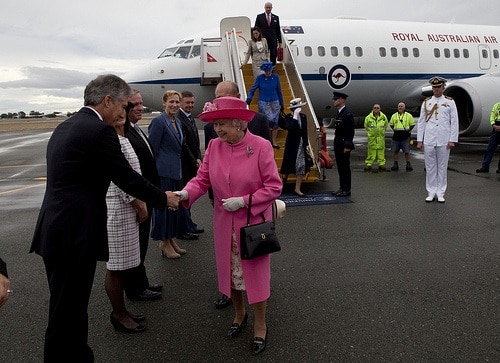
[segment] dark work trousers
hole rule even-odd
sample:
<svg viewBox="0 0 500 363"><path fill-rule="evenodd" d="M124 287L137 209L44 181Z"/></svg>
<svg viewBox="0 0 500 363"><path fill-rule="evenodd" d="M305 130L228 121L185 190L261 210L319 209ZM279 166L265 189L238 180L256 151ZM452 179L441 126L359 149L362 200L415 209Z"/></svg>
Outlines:
<svg viewBox="0 0 500 363"><path fill-rule="evenodd" d="M92 350L88 345L88 306L96 268L96 261L90 259L44 258L44 262L50 291L49 318L45 336L44 357L44 362L94 362L94 357Z"/></svg>

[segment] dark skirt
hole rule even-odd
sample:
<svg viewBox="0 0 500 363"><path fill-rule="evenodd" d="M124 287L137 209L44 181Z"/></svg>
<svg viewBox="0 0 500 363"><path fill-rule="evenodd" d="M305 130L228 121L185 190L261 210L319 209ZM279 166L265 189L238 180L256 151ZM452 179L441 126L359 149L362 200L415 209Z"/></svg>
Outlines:
<svg viewBox="0 0 500 363"><path fill-rule="evenodd" d="M178 211L171 211L166 208L162 209L153 209L151 238L155 240L165 240L177 237L178 221ZM182 189L184 181L161 177L161 189L164 191L177 191Z"/></svg>

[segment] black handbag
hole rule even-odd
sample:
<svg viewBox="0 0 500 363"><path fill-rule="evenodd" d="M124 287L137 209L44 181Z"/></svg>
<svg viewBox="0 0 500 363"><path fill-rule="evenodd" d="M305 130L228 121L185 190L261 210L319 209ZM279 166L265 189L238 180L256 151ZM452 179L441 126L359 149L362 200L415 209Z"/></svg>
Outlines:
<svg viewBox="0 0 500 363"><path fill-rule="evenodd" d="M252 198L252 194L250 194L247 215L247 225L240 228L240 255L242 260L248 260L275 252L280 251L281 247L278 241L275 231L275 226L274 222L265 220L263 213L261 214L263 222L258 224L250 225L249 221L250 221Z"/></svg>

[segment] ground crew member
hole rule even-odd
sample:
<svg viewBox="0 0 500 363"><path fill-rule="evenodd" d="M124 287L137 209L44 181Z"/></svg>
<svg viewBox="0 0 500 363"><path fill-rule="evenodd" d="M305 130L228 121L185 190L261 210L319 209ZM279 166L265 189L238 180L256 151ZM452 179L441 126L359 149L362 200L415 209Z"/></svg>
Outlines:
<svg viewBox="0 0 500 363"><path fill-rule="evenodd" d="M365 173L372 171L372 164L376 159L379 171L386 171L385 164L386 164L385 153L385 133L387 128L388 122L386 115L382 112L379 104L374 104L372 112L371 112L365 117L364 126L367 132L368 140L367 153L367 157L365 160L366 167L364 169Z"/></svg>
<svg viewBox="0 0 500 363"><path fill-rule="evenodd" d="M492 132L490 136L489 141L486 152L484 156L481 168L476 170L477 173L488 173L490 164L492 160L494 154L497 148L500 143L500 101L493 106L492 111L490 117L490 122L492 126ZM500 159L497 167L496 173L500 173Z"/></svg>
<svg viewBox="0 0 500 363"><path fill-rule="evenodd" d="M405 111L405 104L401 101L398 105L398 111L392 115L389 124L394 132L393 134L391 147L393 154L393 165L391 168L392 171L398 171L399 167L398 163L399 151L401 150L405 153L406 167L406 171L412 171L413 169L410 162L410 148L411 130L414 128L415 124L413 116L409 113Z"/></svg>

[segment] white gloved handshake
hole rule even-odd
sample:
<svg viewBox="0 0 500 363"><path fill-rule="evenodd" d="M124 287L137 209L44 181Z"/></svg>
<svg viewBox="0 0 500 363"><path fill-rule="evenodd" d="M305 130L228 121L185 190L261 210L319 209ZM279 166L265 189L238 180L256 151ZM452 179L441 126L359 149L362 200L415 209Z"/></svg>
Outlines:
<svg viewBox="0 0 500 363"><path fill-rule="evenodd" d="M241 208L245 207L245 203L244 202L243 197L231 197L226 199L222 199L223 207L226 211L233 212Z"/></svg>
<svg viewBox="0 0 500 363"><path fill-rule="evenodd" d="M188 192L186 190L182 190L180 191L174 191L174 193L180 197L180 201L188 200L189 199Z"/></svg>

